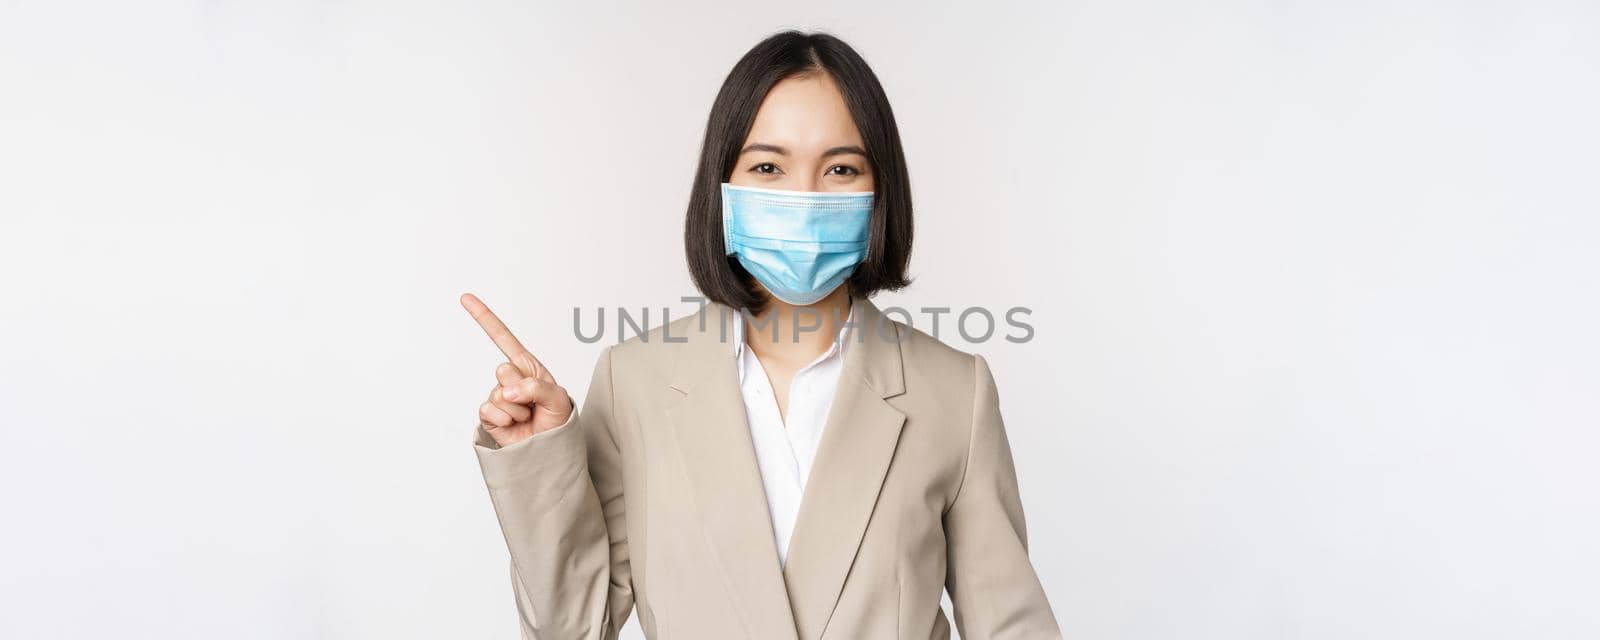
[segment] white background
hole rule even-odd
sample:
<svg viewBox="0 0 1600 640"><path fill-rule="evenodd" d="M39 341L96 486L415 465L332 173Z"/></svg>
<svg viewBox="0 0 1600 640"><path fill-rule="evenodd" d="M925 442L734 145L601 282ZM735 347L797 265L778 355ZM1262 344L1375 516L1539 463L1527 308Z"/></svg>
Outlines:
<svg viewBox="0 0 1600 640"><path fill-rule="evenodd" d="M505 552L468 440L498 354L455 302L461 291L479 292L580 397L598 349L572 338L571 307L672 305L693 291L682 263L681 222L708 107L725 73L747 48L781 26L828 28L856 46L883 79L905 140L917 202L916 285L879 305L1033 308L1034 342L954 343L991 359L1019 469L1035 565L1068 636L1080 638L1571 638L1600 636L1600 405L1600 196L1600 9L1581 2L1090 2L986 8L849 2L764 5L302 2L0 3L0 637L16 638L515 638Z"/></svg>

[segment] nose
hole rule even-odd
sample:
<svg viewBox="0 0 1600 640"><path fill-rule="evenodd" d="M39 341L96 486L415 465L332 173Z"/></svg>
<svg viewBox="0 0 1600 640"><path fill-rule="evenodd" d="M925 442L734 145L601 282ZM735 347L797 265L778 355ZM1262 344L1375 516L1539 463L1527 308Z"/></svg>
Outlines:
<svg viewBox="0 0 1600 640"><path fill-rule="evenodd" d="M814 176L814 172L806 172L794 178L786 188L796 191L816 192L821 190L821 182Z"/></svg>

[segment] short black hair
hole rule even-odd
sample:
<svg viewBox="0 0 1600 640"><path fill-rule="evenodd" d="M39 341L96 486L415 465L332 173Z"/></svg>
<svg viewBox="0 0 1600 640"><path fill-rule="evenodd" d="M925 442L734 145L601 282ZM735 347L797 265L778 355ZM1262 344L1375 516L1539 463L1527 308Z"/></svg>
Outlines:
<svg viewBox="0 0 1600 640"><path fill-rule="evenodd" d="M828 74L837 84L862 138L874 178L875 191L867 256L846 281L852 294L865 297L882 290L897 290L910 284L905 274L912 244L912 199L903 149L891 107L882 86L863 58L841 39L825 33L805 33L791 30L775 34L758 43L739 60L725 79L711 109L688 206L685 228L686 256L693 283L709 300L758 314L768 303L749 273L724 250L720 184L729 179L760 105L772 87L784 79L819 72Z"/></svg>

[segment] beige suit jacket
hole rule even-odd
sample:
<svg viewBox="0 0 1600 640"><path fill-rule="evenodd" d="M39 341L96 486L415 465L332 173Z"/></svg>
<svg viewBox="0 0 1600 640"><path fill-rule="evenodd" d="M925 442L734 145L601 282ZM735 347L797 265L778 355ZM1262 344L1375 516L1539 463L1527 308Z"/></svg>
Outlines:
<svg viewBox="0 0 1600 640"><path fill-rule="evenodd" d="M861 313L804 493L786 564L781 566L737 378L731 329L736 313L717 304L645 335L607 348L600 355L584 405L562 426L501 449L479 428L475 448L510 553L512 581L524 637L551 640L615 638L636 605L645 635L656 640L947 639L951 630L940 604L943 589L950 590L956 627L964 640L1060 638L1057 623L1029 559L1023 513L1012 458L991 374L983 357L965 354L884 315L868 301L857 297Z"/></svg>

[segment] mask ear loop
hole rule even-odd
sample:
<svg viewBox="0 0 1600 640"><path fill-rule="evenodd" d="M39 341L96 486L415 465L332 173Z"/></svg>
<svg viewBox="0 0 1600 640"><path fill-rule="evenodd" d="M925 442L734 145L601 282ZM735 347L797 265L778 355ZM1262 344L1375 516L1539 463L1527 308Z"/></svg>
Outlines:
<svg viewBox="0 0 1600 640"><path fill-rule="evenodd" d="M719 186L718 195L719 203L721 211L722 231L722 235L724 243L724 256L735 255L736 252L732 245L730 230L731 212L731 204L728 197L728 183L723 183Z"/></svg>
<svg viewBox="0 0 1600 640"><path fill-rule="evenodd" d="M882 216L878 215L878 210L881 200L875 192L874 194L872 206L869 212L867 247L861 263L865 263L873 257L875 244L874 240L880 236L875 229L876 223Z"/></svg>

